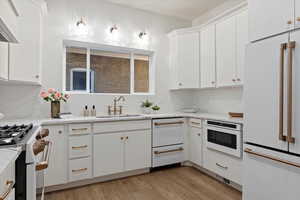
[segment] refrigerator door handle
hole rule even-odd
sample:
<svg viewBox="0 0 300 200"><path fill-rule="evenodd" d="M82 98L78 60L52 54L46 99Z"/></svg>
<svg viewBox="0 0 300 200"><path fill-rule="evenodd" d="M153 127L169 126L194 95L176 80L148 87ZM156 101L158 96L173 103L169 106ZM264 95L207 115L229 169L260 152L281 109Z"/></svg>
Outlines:
<svg viewBox="0 0 300 200"><path fill-rule="evenodd" d="M283 43L281 44L280 53L280 69L279 76L280 74L279 80L280 78L279 96L279 140L284 141L286 141L286 136L284 136L283 129L283 120L284 102L284 59L285 51L287 48L287 43Z"/></svg>
<svg viewBox="0 0 300 200"><path fill-rule="evenodd" d="M245 151L243 152L253 155L267 159L281 163L291 166L295 167L300 168L300 164L293 162L285 160L279 158L264 154L253 151L252 149L247 148L243 150Z"/></svg>
<svg viewBox="0 0 300 200"><path fill-rule="evenodd" d="M292 124L293 116L293 50L295 49L296 43L295 41L290 41L288 44L288 89L287 94L288 98L287 105L287 141L290 143L295 143L295 139L292 135L292 128L293 122Z"/></svg>

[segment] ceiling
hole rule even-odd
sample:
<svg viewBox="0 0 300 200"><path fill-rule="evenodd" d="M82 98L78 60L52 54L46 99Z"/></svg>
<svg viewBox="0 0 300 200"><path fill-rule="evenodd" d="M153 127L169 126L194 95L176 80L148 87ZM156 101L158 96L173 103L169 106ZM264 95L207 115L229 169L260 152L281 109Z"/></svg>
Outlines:
<svg viewBox="0 0 300 200"><path fill-rule="evenodd" d="M205 12L223 3L228 0L105 0L112 3L113 3L122 5L130 7L144 10L164 15L176 17L188 20L192 20L199 16Z"/></svg>

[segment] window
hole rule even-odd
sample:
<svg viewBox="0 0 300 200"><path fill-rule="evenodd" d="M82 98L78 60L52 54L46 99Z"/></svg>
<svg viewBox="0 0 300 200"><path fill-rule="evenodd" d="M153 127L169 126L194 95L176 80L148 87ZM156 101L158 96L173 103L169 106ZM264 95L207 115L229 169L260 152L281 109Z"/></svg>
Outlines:
<svg viewBox="0 0 300 200"><path fill-rule="evenodd" d="M74 43L70 44L65 44L65 60L64 87L66 91L74 92L87 93L114 94L147 94L154 93L154 81L153 72L154 72L152 63L153 56L153 52L149 51L102 45L91 45L84 43L78 43L76 47Z"/></svg>

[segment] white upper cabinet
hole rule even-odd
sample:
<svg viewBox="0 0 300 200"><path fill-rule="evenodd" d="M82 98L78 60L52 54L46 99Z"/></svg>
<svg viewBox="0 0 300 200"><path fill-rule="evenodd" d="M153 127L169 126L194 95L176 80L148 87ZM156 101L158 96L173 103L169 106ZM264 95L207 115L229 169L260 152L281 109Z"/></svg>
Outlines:
<svg viewBox="0 0 300 200"><path fill-rule="evenodd" d="M9 57L10 68L9 79L15 81L30 82L28 83L40 84L41 50L41 41L42 19L42 14L41 7L37 4L29 0L24 0L19 2L18 6L22 12L18 18L18 23L19 33L18 38L19 44L10 44L10 59Z"/></svg>
<svg viewBox="0 0 300 200"><path fill-rule="evenodd" d="M300 0L295 0L295 28L300 28Z"/></svg>
<svg viewBox="0 0 300 200"><path fill-rule="evenodd" d="M199 32L189 32L182 33L176 33L170 37L170 48L171 54L170 52L171 78L171 89L199 88L199 84L200 80L199 81L200 73L199 63L200 47L200 39Z"/></svg>
<svg viewBox="0 0 300 200"><path fill-rule="evenodd" d="M216 55L217 77L217 87L231 86L235 84L236 60L236 17L234 16L229 18L228 18L216 24Z"/></svg>
<svg viewBox="0 0 300 200"><path fill-rule="evenodd" d="M300 8L298 0L250 0L252 1L248 1L249 13L249 35L250 41L254 41L270 36L285 32L294 28L294 5L295 1L297 6L296 8L296 15L298 18L300 15L300 11L297 7Z"/></svg>
<svg viewBox="0 0 300 200"><path fill-rule="evenodd" d="M201 61L200 68L200 87L203 88L208 88L215 87L216 85L216 76L215 49L215 25L213 24L214 25L209 25L201 30L200 35L200 42L201 40L200 47L200 63Z"/></svg>
<svg viewBox="0 0 300 200"><path fill-rule="evenodd" d="M179 35L178 41L179 63L179 88L199 88L199 74L200 76L199 67L199 45L200 43L199 38L199 34L198 32L194 32L192 33L187 33Z"/></svg>
<svg viewBox="0 0 300 200"><path fill-rule="evenodd" d="M243 84L244 76L245 60L246 46L249 42L248 33L248 10L245 10L237 15L236 18L236 44L237 51L236 66L236 75L235 80L236 78L236 84L240 84L241 85Z"/></svg>
<svg viewBox="0 0 300 200"><path fill-rule="evenodd" d="M7 80L8 78L8 50L9 52L8 47L8 43L4 42L0 42L0 80Z"/></svg>
<svg viewBox="0 0 300 200"><path fill-rule="evenodd" d="M17 24L18 16L18 11L16 8L16 4L15 6L16 1L10 0L1 0L0 3L0 27L1 33L3 36L5 41L12 42L17 42L18 28Z"/></svg>

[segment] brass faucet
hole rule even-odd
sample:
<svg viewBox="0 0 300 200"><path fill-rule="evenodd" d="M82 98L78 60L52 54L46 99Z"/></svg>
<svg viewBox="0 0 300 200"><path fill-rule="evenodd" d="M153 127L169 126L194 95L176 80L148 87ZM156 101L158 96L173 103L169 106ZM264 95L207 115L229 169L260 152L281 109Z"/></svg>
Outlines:
<svg viewBox="0 0 300 200"><path fill-rule="evenodd" d="M124 103L125 99L125 97L123 96L119 96L121 97L115 97L113 100L114 104L113 105L113 110L111 106L108 106L108 113L110 116L113 112L114 115L122 115L122 109L123 107L121 106L120 105L118 110L117 105L117 101L118 103L121 99Z"/></svg>

